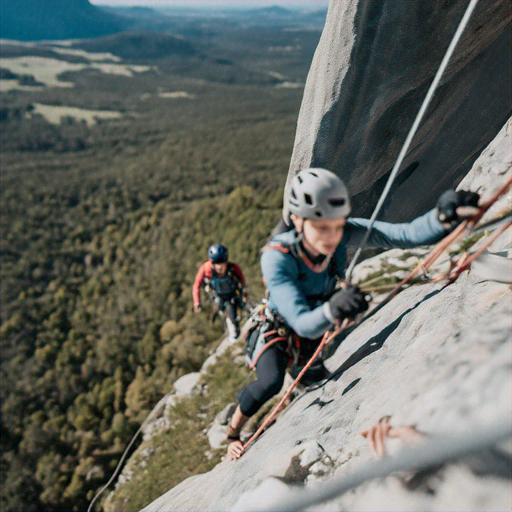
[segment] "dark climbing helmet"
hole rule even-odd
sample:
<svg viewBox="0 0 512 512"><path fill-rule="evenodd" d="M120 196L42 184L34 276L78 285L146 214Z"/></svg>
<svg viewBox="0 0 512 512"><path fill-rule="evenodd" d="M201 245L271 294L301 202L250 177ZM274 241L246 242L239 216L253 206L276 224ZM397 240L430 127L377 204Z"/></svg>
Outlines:
<svg viewBox="0 0 512 512"><path fill-rule="evenodd" d="M289 213L296 214L299 218L308 219L333 219L342 218L348 216L351 210L350 202L348 192L342 180L332 172L321 168L309 168L301 171L292 178L285 203Z"/></svg>
<svg viewBox="0 0 512 512"><path fill-rule="evenodd" d="M208 253L208 258L214 263L226 263L228 260L228 249L224 246L220 244L214 244L209 248Z"/></svg>

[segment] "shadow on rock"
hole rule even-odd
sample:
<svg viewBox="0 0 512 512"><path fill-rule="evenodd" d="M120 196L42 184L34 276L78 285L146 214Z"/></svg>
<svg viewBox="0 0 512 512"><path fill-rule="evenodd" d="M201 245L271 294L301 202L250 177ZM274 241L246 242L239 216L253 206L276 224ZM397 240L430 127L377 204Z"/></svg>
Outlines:
<svg viewBox="0 0 512 512"><path fill-rule="evenodd" d="M412 307L407 310L380 332L369 340L357 350L335 370L331 374L328 378L318 385L310 387L306 392L310 392L323 386L330 381L337 381L342 377L343 373L367 357L381 348L389 337L399 326L403 318L423 303L438 294L441 290L435 290L426 296ZM352 330L348 330L343 333L334 341L335 345L334 351L340 345Z"/></svg>

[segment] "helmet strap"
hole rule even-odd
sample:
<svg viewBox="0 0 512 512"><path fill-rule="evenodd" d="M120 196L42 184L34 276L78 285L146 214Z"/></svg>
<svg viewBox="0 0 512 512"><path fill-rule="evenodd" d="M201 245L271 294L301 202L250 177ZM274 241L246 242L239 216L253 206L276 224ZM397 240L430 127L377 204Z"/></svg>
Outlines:
<svg viewBox="0 0 512 512"><path fill-rule="evenodd" d="M318 273L324 271L328 266L332 256L330 255L322 255L314 256L308 251L304 245L304 242L309 243L305 237L304 232L304 225L307 219L301 218L294 215L292 218L297 234L297 253L304 262L308 268Z"/></svg>
<svg viewBox="0 0 512 512"><path fill-rule="evenodd" d="M299 256L304 262L309 269L317 273L323 272L329 265L332 255L325 255L321 254L315 257L310 254L308 250L304 247L303 242L304 238L303 235L297 243L297 252Z"/></svg>

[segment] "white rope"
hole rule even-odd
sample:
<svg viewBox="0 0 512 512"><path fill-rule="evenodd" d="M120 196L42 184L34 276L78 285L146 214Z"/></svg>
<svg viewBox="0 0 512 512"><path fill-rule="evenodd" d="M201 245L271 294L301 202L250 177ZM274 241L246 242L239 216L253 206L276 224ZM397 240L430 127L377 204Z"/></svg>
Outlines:
<svg viewBox="0 0 512 512"><path fill-rule="evenodd" d="M138 436L142 431L144 427L155 415L159 413L164 406L164 401L162 400L159 405L152 410L143 422L135 434L132 438L129 444L125 450L119 462L116 467L114 472L109 480L94 497L89 506L86 512L91 512L96 501L102 494L112 483L116 477L123 464L130 449Z"/></svg>
<svg viewBox="0 0 512 512"><path fill-rule="evenodd" d="M498 443L510 439L512 428L510 416L490 427L481 427L476 429L472 427L468 430L452 436L441 438L432 438L421 445L402 452L395 457L389 457L367 464L352 474L309 490L290 491L290 497L273 506L266 505L264 509L254 508L250 510L269 512L297 512L305 509L334 499L349 490L357 487L367 481L388 476L397 471L416 471L420 469L434 466L456 458L494 446Z"/></svg>
<svg viewBox="0 0 512 512"><path fill-rule="evenodd" d="M471 0L441 63L439 68L413 124L386 184L385 188L373 213L365 236L353 257L346 274L346 279L350 282L352 273L362 250L368 239L377 216L388 194L418 128L430 103L434 93L451 58L461 36L479 0Z"/></svg>

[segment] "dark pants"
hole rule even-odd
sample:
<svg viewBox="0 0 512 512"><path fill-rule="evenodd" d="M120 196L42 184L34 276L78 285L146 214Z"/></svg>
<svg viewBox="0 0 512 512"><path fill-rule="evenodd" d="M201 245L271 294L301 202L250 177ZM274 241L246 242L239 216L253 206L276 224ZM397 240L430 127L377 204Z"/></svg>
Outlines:
<svg viewBox="0 0 512 512"><path fill-rule="evenodd" d="M281 350L276 346L272 346L265 350L257 362L256 369L258 379L240 392L239 397L239 402L242 413L247 417L251 417L260 409L263 404L269 400L281 390L284 380L286 369L290 358Z"/></svg>
<svg viewBox="0 0 512 512"><path fill-rule="evenodd" d="M235 336L238 337L240 333L240 328L239 323L237 319L238 313L238 297L223 299L219 297L217 299L218 303L218 307L219 311L223 311L227 319L228 324L231 322L234 333L231 333ZM230 329L228 325L228 331Z"/></svg>
<svg viewBox="0 0 512 512"><path fill-rule="evenodd" d="M222 301L221 307L220 308L224 311L226 315L233 323L237 323L237 306L235 302L229 301Z"/></svg>
<svg viewBox="0 0 512 512"><path fill-rule="evenodd" d="M239 402L242 413L246 416L251 417L260 409L262 405L278 393L282 387L287 367L290 362L290 356L276 345L273 345L265 350L260 357L256 365L257 380L249 385L239 393ZM329 373L321 358L317 358L313 365L307 370L301 379L300 383L306 386L320 381L328 377ZM310 342L309 344L305 343L301 344L301 352L304 352L301 358L300 366L293 365L289 370L295 380L302 368L310 359L318 345Z"/></svg>

